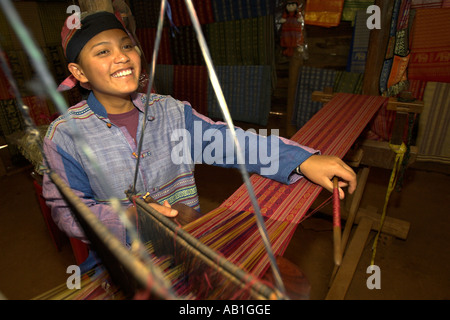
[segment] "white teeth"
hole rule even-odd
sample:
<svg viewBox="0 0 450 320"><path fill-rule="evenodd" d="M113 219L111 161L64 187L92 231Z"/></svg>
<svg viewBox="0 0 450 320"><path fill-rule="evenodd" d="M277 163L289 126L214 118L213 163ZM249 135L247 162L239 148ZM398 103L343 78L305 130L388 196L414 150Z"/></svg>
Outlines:
<svg viewBox="0 0 450 320"><path fill-rule="evenodd" d="M129 69L115 73L111 76L117 78L124 76L130 75L132 73L131 69Z"/></svg>

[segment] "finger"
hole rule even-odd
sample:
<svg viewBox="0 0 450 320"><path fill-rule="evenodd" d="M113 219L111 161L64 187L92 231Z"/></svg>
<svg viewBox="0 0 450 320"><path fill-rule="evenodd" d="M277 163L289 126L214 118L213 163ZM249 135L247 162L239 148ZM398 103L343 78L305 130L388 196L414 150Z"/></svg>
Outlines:
<svg viewBox="0 0 450 320"><path fill-rule="evenodd" d="M178 215L178 211L169 207L156 204L150 204L153 208L162 214L168 217L174 217Z"/></svg>
<svg viewBox="0 0 450 320"><path fill-rule="evenodd" d="M164 206L168 208L171 208L171 206L167 200L166 199L163 203L163 207Z"/></svg>

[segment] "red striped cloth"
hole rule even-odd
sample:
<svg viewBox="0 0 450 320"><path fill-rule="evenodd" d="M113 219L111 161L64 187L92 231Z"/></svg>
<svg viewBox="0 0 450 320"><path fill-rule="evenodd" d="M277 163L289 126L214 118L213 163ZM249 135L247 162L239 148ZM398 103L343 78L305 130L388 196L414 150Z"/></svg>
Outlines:
<svg viewBox="0 0 450 320"><path fill-rule="evenodd" d="M179 26L191 26L192 24L189 13L186 6L184 2L177 1L173 0L169 0L171 8L173 19L174 25ZM209 24L215 22L213 12L212 5L210 0L193 0L193 4L200 24Z"/></svg>
<svg viewBox="0 0 450 320"><path fill-rule="evenodd" d="M196 111L204 115L208 115L207 95L208 97L208 85L209 81L206 66L175 65L173 75L173 96L180 100L189 102Z"/></svg>
<svg viewBox="0 0 450 320"><path fill-rule="evenodd" d="M202 241L207 241L208 245L222 253L231 261L258 276L262 276L269 266L269 260L261 258L265 256L265 250L257 229L253 224L243 227L240 221L242 215L254 212L246 187L244 184L219 207L197 221L185 227L190 232ZM342 158L365 128L380 108L388 102L386 97L357 95L342 93L337 95L311 118L291 139L297 142L319 150L325 155L334 155ZM282 255L288 244L297 226L319 194L322 188L304 179L288 186L255 174L250 179L266 222L266 226L275 255Z"/></svg>
<svg viewBox="0 0 450 320"><path fill-rule="evenodd" d="M156 28L138 28L135 33L138 40L142 48L146 61L150 64L152 60L155 40L156 36ZM169 65L173 64L173 61L171 53L170 44L169 28L165 27L162 32L160 47L158 53L157 64L165 64Z"/></svg>
<svg viewBox="0 0 450 320"><path fill-rule="evenodd" d="M440 8L438 9L417 9L414 24L414 30L411 49L411 55L408 72L409 79L417 80L441 82L450 82L450 38L447 34L450 27L450 8Z"/></svg>

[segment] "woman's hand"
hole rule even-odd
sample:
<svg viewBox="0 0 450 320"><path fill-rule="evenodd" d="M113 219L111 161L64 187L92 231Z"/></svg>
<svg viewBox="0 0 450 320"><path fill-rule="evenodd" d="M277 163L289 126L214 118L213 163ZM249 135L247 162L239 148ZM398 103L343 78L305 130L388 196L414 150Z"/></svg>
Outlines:
<svg viewBox="0 0 450 320"><path fill-rule="evenodd" d="M178 215L178 211L172 208L168 201L164 201L163 205L162 205L155 203L149 203L148 205L150 206L162 214L170 218L176 217ZM127 209L127 215L131 220L132 221L136 221L137 217L137 211L135 206L132 206Z"/></svg>
<svg viewBox="0 0 450 320"><path fill-rule="evenodd" d="M318 155L313 155L300 165L300 170L304 176L313 182L323 187L333 193L333 184L332 179L336 176L340 178L339 185L339 193L340 199L344 199L345 195L342 188L348 186L348 191L351 195L355 191L357 183L355 172L339 158L334 156Z"/></svg>

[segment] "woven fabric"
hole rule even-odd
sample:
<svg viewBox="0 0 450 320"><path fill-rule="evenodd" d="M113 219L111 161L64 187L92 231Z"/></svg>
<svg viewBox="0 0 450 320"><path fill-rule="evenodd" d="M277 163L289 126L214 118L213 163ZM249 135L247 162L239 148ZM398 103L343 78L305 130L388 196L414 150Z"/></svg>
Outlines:
<svg viewBox="0 0 450 320"><path fill-rule="evenodd" d="M23 97L23 103L29 108L29 112L34 124L38 126L51 124L51 115L49 107L47 103L46 99L35 96Z"/></svg>
<svg viewBox="0 0 450 320"><path fill-rule="evenodd" d="M409 79L439 82L450 82L450 61L449 57L450 47L450 37L447 36L448 30L450 30L450 8L441 9L420 9L416 10L415 24L411 52L411 57L409 65Z"/></svg>
<svg viewBox="0 0 450 320"><path fill-rule="evenodd" d="M412 0L412 7L413 9L426 8L441 8L444 2L446 2L447 1L439 0Z"/></svg>
<svg viewBox="0 0 450 320"><path fill-rule="evenodd" d="M174 70L173 79L173 96L182 101L188 101L196 111L204 115L208 115L207 99L208 91L208 83L209 81L206 66L201 66L177 65L172 69Z"/></svg>
<svg viewBox="0 0 450 320"><path fill-rule="evenodd" d="M11 99L7 100L0 100L0 128L3 135L6 136L15 133L15 132L23 130L24 126L22 115L18 107L15 99Z"/></svg>
<svg viewBox="0 0 450 320"><path fill-rule="evenodd" d="M336 96L312 117L292 138L295 142L320 150L324 154L333 155L343 157L356 139L376 113L387 101L385 97L356 95L341 93ZM257 198L265 197L261 204L264 215L279 220L293 222L299 221L302 215L309 207L314 199L310 199L313 192L318 192L321 188L309 182L305 179L293 185L287 186L254 175L252 178ZM243 185L234 195L225 201L223 205L231 209L251 211L251 205Z"/></svg>
<svg viewBox="0 0 450 320"><path fill-rule="evenodd" d="M61 47L61 29L67 17L67 10L68 4L60 2L39 2L38 12L40 21L46 45L47 46L57 46Z"/></svg>
<svg viewBox="0 0 450 320"><path fill-rule="evenodd" d="M5 53L9 62L11 70L13 77L22 96L27 96L32 95L27 85L27 84L33 77L33 69L24 50L10 50Z"/></svg>
<svg viewBox="0 0 450 320"><path fill-rule="evenodd" d="M216 72L233 121L241 121L263 125L267 124L271 103L271 73L272 71L270 66L216 66ZM211 84L209 82L208 87L208 113L209 117L223 119L222 113L215 94Z"/></svg>
<svg viewBox="0 0 450 320"><path fill-rule="evenodd" d="M215 23L206 26L209 48L215 65L269 65L273 64L274 58L272 47L274 47L274 38L273 21L271 16Z"/></svg>
<svg viewBox="0 0 450 320"><path fill-rule="evenodd" d="M212 9L214 17L214 21L218 22L227 21L239 20L252 18L265 16L270 15L274 13L274 1L268 0L251 0L247 1L235 0L211 0Z"/></svg>
<svg viewBox="0 0 450 320"><path fill-rule="evenodd" d="M170 5L173 18L173 22L175 26L191 26L192 24L189 13L186 6L184 2L180 2L179 0L169 0ZM213 11L212 7L211 0L193 0L192 2L196 11L197 16L200 24L209 24L215 22L214 20Z"/></svg>
<svg viewBox="0 0 450 320"><path fill-rule="evenodd" d="M174 96L173 84L174 80L174 65L157 65L155 69L154 82L156 91L158 94Z"/></svg>
<svg viewBox="0 0 450 320"><path fill-rule="evenodd" d="M178 28L178 32L175 32L173 36L170 37L170 45L172 52L173 65L205 65L203 57L197 38L194 28L191 26L183 26Z"/></svg>
<svg viewBox="0 0 450 320"><path fill-rule="evenodd" d="M161 1L157 0L134 0L130 2L130 8L132 12L136 22L136 26L139 28L156 28L159 20L159 16L161 5Z"/></svg>
<svg viewBox="0 0 450 320"><path fill-rule="evenodd" d="M312 93L315 91L322 91L327 87L334 87L336 71L332 70L303 66L300 72L298 81L292 122L295 124L297 128L301 128L317 111L321 109L323 105L319 102L315 102L311 100Z"/></svg>
<svg viewBox="0 0 450 320"><path fill-rule="evenodd" d="M353 23L354 23L357 15L357 12L361 11L366 12L367 8L371 5L373 5L375 1L373 0L345 0L344 3L341 20L344 21L349 21Z"/></svg>
<svg viewBox="0 0 450 320"><path fill-rule="evenodd" d="M313 25L325 27L333 27L338 26L341 20L342 13L344 4L344 0L329 0L325 1L321 0L309 0L306 2L305 15L305 23L309 25Z"/></svg>
<svg viewBox="0 0 450 320"><path fill-rule="evenodd" d="M37 2L15 2L14 5L23 22L26 26L31 34L37 45L42 47L46 45L45 38L41 25L41 22L38 16L39 11ZM19 39L16 35L14 30L11 27L10 31L10 35L13 42L13 48L16 50L22 50L23 47Z"/></svg>
<svg viewBox="0 0 450 320"><path fill-rule="evenodd" d="M365 69L369 43L370 35L370 29L368 29L366 24L367 18L366 11L358 11L355 15L355 23L351 49L347 71L352 72L364 73Z"/></svg>
<svg viewBox="0 0 450 320"><path fill-rule="evenodd" d="M148 63L150 64L153 56L154 45L156 36L156 28L140 28L142 27L136 29L136 36L140 43L145 57ZM169 28L163 28L162 35L160 45L158 53L157 64L173 64L173 60L172 55L170 44L170 32Z"/></svg>
<svg viewBox="0 0 450 320"><path fill-rule="evenodd" d="M424 109L420 117L419 130L417 139L417 143L419 147L417 161L427 161L438 162L446 164L450 164L450 98L450 83L444 83L428 82L424 96Z"/></svg>
<svg viewBox="0 0 450 320"><path fill-rule="evenodd" d="M364 75L360 73L350 72L336 71L335 82L333 92L340 93L346 93L361 94L362 90Z"/></svg>

